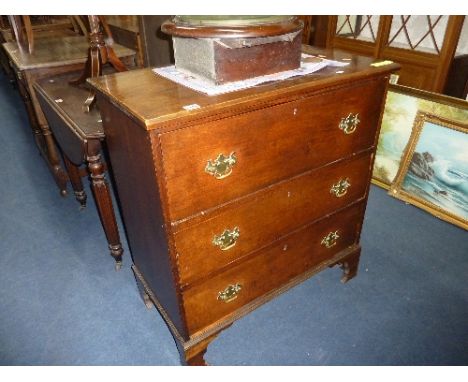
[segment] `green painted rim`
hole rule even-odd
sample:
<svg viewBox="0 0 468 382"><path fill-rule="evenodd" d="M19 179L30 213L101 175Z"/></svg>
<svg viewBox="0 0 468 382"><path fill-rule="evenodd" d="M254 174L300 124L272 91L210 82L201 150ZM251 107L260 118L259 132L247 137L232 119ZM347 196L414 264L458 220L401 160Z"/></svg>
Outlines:
<svg viewBox="0 0 468 382"><path fill-rule="evenodd" d="M228 27L241 27L257 25L265 25L286 22L294 18L294 16L264 15L220 15L178 15L180 16L175 16L173 20L176 25L193 26Z"/></svg>

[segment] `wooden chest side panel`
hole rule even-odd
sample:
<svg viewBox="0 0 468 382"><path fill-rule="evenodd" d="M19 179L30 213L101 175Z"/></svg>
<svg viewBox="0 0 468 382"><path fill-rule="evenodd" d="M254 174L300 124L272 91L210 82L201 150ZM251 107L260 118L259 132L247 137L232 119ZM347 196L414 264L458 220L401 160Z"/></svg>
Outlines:
<svg viewBox="0 0 468 382"><path fill-rule="evenodd" d="M361 82L336 90L316 94L307 98L239 115L234 117L185 128L160 135L170 210L170 221L177 221L284 179L368 148L373 145L380 114L381 102L386 85L384 79L380 79ZM219 154L229 155L232 151L236 154L237 161L230 176L220 180L206 173L205 169L208 160L214 161ZM350 113L358 113L361 121L355 133L347 135L338 127L340 120Z"/></svg>
<svg viewBox="0 0 468 382"><path fill-rule="evenodd" d="M133 261L156 296L180 334L185 336L186 332L179 303L179 296L177 290L176 270L170 259L168 245L152 153L151 145L148 133L139 126L125 114L104 98L98 96L98 104L102 116L108 149L110 154L112 170L115 176L118 197L122 213Z"/></svg>

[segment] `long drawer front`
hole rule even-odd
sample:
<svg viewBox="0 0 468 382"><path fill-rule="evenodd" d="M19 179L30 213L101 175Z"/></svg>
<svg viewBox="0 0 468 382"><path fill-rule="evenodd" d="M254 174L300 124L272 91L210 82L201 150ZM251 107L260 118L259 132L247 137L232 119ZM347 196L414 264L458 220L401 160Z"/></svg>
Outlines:
<svg viewBox="0 0 468 382"><path fill-rule="evenodd" d="M237 259L271 242L297 228L345 206L365 196L370 171L371 153L364 153L350 160L340 162L307 172L292 179L280 183L248 196L234 206L223 208L218 212L199 223L175 233L175 244L179 262L179 274L182 285L188 284L194 280L228 264Z"/></svg>
<svg viewBox="0 0 468 382"><path fill-rule="evenodd" d="M358 203L342 211L321 220L276 242L272 245L264 249L257 255L199 285L195 285L183 293L183 301L188 329L191 335L225 317L255 299L283 285L293 278L329 259L340 251L354 244L357 238L357 233L363 211L363 203Z"/></svg>
<svg viewBox="0 0 468 382"><path fill-rule="evenodd" d="M160 140L168 202L170 206L169 217L171 221L177 221L274 183L368 148L374 144L382 98L385 88L385 80L369 80L336 90L321 93L294 101L199 125L184 128L152 137Z"/></svg>

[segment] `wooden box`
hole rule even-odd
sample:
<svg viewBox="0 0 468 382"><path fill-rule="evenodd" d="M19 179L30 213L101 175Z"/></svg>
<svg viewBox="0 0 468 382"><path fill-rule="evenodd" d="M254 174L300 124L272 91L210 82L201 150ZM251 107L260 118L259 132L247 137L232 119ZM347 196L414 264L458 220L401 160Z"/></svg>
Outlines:
<svg viewBox="0 0 468 382"><path fill-rule="evenodd" d="M300 66L302 21L298 20L294 17L281 18L277 17L267 22L261 18L253 23L251 19L248 25L237 26L240 21L233 27L227 28L218 23L198 24L188 24L177 19L163 24L162 30L173 35L173 43L176 68L180 71L206 80L215 84L221 84L298 68Z"/></svg>

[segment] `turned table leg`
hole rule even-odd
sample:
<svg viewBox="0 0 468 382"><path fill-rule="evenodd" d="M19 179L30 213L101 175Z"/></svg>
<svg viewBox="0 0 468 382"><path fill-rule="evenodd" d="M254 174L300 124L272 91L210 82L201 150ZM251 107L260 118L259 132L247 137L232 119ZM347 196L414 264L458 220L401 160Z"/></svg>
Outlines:
<svg viewBox="0 0 468 382"><path fill-rule="evenodd" d="M80 172L78 166L71 162L65 154L63 156L64 161L75 196L76 200L80 203L80 209L84 209L86 206L87 196L85 191L83 185Z"/></svg>
<svg viewBox="0 0 468 382"><path fill-rule="evenodd" d="M54 176L54 178L60 190L61 195L64 196L67 194L67 185L68 177L65 172L61 165L58 150L56 145L51 131L48 125L41 125L40 128L45 141L46 149L46 155Z"/></svg>
<svg viewBox="0 0 468 382"><path fill-rule="evenodd" d="M121 244L110 192L104 173L104 168L101 157L101 144L97 141L88 142L87 164L91 180L91 186L102 225L108 242L110 251L116 262L116 270L120 269L122 262L122 256L123 250Z"/></svg>
<svg viewBox="0 0 468 382"><path fill-rule="evenodd" d="M44 139L40 128L36 118L31 98L22 81L22 76L19 71L17 74L18 79L17 81L19 93L25 105L28 118L30 126L31 127L35 142L39 149L41 154L42 154L45 148Z"/></svg>
<svg viewBox="0 0 468 382"><path fill-rule="evenodd" d="M41 125L38 121L31 96L23 82L23 77L20 71L17 74L19 92L25 105L29 120L36 144L41 154L44 158L52 172L53 176L62 196L66 196L67 192L67 187L68 177L61 165L58 150L53 138L52 133L48 125Z"/></svg>

